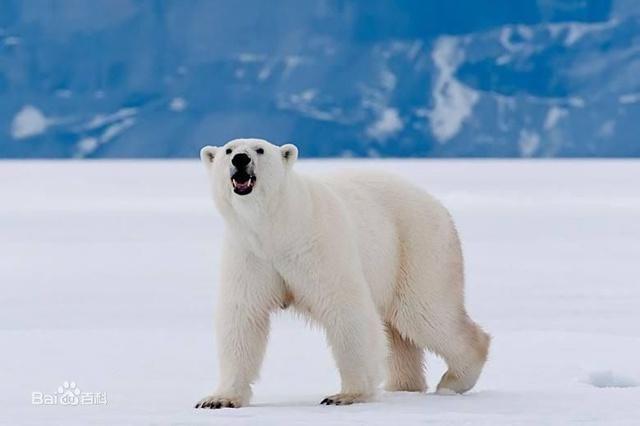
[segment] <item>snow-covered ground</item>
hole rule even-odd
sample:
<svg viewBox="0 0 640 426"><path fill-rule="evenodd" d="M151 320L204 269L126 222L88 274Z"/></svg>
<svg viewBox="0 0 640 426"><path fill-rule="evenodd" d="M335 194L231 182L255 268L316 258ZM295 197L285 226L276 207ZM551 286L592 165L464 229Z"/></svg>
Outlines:
<svg viewBox="0 0 640 426"><path fill-rule="evenodd" d="M465 396L438 396L431 394L381 394L377 402L343 407L318 405L323 397L338 390L338 377L321 332L286 313L277 315L261 379L256 385L253 406L236 410L194 410L193 403L214 389L217 374L212 324L222 223L207 195L204 171L198 162L0 162L0 424L283 424L565 424L569 423L636 424L640 421L640 170L639 161L338 161L300 162L297 168L312 173L354 166L384 168L405 176L434 193L448 205L459 226L466 255L468 307L473 317L494 335L490 360L476 388ZM53 395L65 381L98 400L95 405L61 406L32 405L33 391ZM430 385L434 387L445 366L437 358L429 358Z"/></svg>

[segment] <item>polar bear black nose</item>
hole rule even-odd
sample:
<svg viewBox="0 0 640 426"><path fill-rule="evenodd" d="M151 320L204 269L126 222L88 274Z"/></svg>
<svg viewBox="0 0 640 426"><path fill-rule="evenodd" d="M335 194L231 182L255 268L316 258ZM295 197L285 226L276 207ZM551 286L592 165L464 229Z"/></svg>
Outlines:
<svg viewBox="0 0 640 426"><path fill-rule="evenodd" d="M243 153L237 153L232 159L232 163L237 169L245 168L251 161L250 157L247 154Z"/></svg>

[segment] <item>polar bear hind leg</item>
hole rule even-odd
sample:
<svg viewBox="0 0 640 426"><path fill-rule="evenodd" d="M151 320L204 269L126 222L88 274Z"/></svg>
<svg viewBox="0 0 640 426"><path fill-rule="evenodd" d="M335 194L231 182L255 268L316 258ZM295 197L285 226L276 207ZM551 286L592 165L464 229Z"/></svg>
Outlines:
<svg viewBox="0 0 640 426"><path fill-rule="evenodd" d="M396 285L396 297L387 320L393 332L388 333L391 352L387 388L397 390L419 390L426 387L424 380L423 363L421 350L428 349L444 359L448 367L437 388L439 394L463 393L472 388L477 381L487 358L490 341L490 336L468 317L464 306L462 256L456 232L452 224L448 235L429 240L414 235L405 239L401 257L400 276ZM433 246L433 241L446 242L440 247ZM425 253L439 253L437 257L425 256Z"/></svg>
<svg viewBox="0 0 640 426"><path fill-rule="evenodd" d="M424 361L424 348L418 346L408 338L403 337L397 329L392 325L386 323L386 329L389 347L389 352L387 362L387 367L388 371L385 389L389 391L423 392L427 390Z"/></svg>
<svg viewBox="0 0 640 426"><path fill-rule="evenodd" d="M456 326L452 328L452 333L458 333L457 338L453 337L449 343L433 349L433 351L444 358L448 366L448 370L443 375L437 388L439 394L463 393L471 389L477 382L487 358L490 340L490 336L486 333L465 314L465 318Z"/></svg>
<svg viewBox="0 0 640 426"><path fill-rule="evenodd" d="M450 316L441 316L431 315L428 304L417 308L413 315L399 313L390 329L389 337L390 349L387 390L418 391L426 390L423 367L423 350L427 349L442 357L449 367L437 387L437 391L442 394L463 393L475 386L487 358L490 339L489 335L470 319L464 311Z"/></svg>

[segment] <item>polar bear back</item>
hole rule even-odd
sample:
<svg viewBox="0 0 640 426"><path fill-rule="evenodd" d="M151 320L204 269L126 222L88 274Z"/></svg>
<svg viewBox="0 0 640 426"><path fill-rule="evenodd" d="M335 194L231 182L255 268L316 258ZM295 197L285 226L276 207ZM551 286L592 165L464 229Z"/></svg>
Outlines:
<svg viewBox="0 0 640 426"><path fill-rule="evenodd" d="M348 212L355 233L364 273L379 307L388 306L389 299L396 290L388 283L397 282L407 265L402 262L419 262L427 268L434 269L443 262L461 262L457 233L449 214L442 204L426 192L412 183L388 173L368 171L345 171L334 175L314 178L316 181L326 185L345 206L344 211Z"/></svg>

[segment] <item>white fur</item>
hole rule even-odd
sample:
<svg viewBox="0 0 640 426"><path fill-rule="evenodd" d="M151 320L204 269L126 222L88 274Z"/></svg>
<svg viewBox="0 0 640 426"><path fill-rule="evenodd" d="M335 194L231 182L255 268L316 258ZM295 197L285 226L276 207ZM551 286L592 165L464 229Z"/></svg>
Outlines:
<svg viewBox="0 0 640 426"><path fill-rule="evenodd" d="M464 307L462 254L456 231L449 214L441 204L420 189L393 176L368 172L347 172L325 178L301 176L292 169L298 150L292 145L278 147L260 139L236 139L219 148L206 147L201 150L201 158L209 173L214 200L226 223L219 297L217 311L217 333L220 367L220 382L215 393L199 402L197 407L243 406L250 401L252 382L257 378L266 345L271 312L289 304L324 327L343 382L340 393L327 398L324 403L347 404L371 399L379 385L383 362L387 363L387 390L426 391L422 354L427 348L442 356L450 367L437 388L442 393L467 391L475 384L487 356L489 337L467 315ZM234 193L231 183L231 158L241 151L251 156L257 182L252 193L242 196ZM259 147L265 151L261 156L256 151Z"/></svg>

